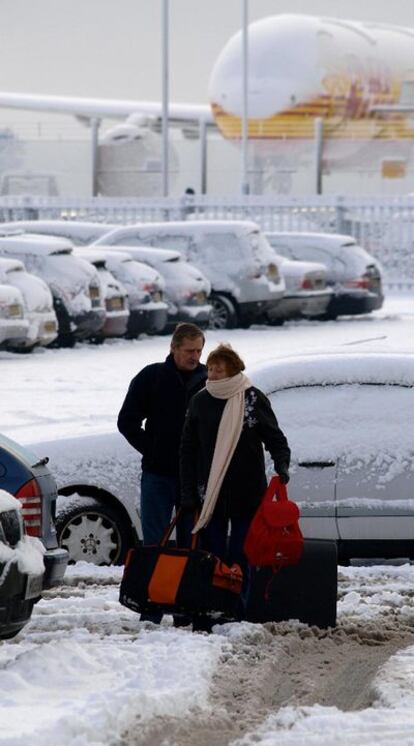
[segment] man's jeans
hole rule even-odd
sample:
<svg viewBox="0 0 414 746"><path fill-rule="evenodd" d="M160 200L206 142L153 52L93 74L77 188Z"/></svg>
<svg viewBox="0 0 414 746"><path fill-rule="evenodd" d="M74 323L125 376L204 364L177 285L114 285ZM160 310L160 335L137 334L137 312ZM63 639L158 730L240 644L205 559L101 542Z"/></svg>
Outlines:
<svg viewBox="0 0 414 746"><path fill-rule="evenodd" d="M178 479L174 477L167 477L144 471L143 470L141 480L141 519L144 545L158 544L161 540L172 518L173 511L179 500L179 486Z"/></svg>

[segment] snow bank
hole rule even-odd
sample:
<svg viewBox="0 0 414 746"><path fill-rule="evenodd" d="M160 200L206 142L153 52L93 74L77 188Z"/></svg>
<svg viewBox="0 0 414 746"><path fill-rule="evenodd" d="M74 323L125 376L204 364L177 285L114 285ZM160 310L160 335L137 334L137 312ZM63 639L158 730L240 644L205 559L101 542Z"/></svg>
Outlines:
<svg viewBox="0 0 414 746"><path fill-rule="evenodd" d="M142 631L136 639L112 638L101 639L96 635L80 631L69 640L56 640L27 652L22 660L19 656L0 672L0 742L12 746L25 746L30 741L31 746L48 746L78 744L120 743L121 734L131 726L139 729L140 725L159 715L183 716L194 708L207 708L210 681L225 642L214 636L190 635L181 630ZM7 733L7 741L2 739L1 732Z"/></svg>
<svg viewBox="0 0 414 746"><path fill-rule="evenodd" d="M8 492L4 490L0 489L0 512L12 510L21 510L22 505L19 500L18 500Z"/></svg>

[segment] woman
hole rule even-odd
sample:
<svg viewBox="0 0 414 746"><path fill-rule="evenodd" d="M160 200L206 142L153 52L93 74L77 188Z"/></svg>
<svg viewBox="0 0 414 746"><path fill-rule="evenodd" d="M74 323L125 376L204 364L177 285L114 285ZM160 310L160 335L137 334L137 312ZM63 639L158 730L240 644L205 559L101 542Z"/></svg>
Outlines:
<svg viewBox="0 0 414 746"><path fill-rule="evenodd" d="M243 551L244 540L250 523L259 505L267 484L263 448L263 444L270 453L276 470L284 484L289 481L290 450L285 436L279 426L268 399L260 390L253 386L243 372L245 365L237 353L228 345L221 344L209 354L206 362L208 375L206 387L192 398L187 413L181 441L180 460L181 506L186 511L199 511L200 515L192 532L200 532L201 546L229 564L239 563L244 575L242 602L246 606L249 581L249 569Z"/></svg>

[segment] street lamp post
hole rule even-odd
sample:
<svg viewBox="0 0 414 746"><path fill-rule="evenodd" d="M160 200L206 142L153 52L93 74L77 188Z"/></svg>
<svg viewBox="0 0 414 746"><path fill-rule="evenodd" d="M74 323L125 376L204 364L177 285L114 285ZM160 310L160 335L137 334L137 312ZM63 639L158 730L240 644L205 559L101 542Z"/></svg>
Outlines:
<svg viewBox="0 0 414 746"><path fill-rule="evenodd" d="M163 197L169 197L169 142L168 119L169 97L169 8L168 6L169 0L162 0L162 94L162 179Z"/></svg>
<svg viewBox="0 0 414 746"><path fill-rule="evenodd" d="M242 119L242 175L241 188L242 194L249 194L248 167L248 0L242 0L242 84L243 88L242 97L243 104Z"/></svg>

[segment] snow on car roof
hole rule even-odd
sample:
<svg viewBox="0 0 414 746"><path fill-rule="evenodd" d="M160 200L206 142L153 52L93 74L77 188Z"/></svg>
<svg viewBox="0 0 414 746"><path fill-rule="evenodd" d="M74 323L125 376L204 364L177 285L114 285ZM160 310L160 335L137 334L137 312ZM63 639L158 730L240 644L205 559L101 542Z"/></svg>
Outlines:
<svg viewBox="0 0 414 746"><path fill-rule="evenodd" d="M0 252L15 253L26 255L46 256L60 254L67 254L71 253L73 249L73 245L70 240L64 238L39 234L33 234L25 233L20 235L0 236Z"/></svg>
<svg viewBox="0 0 414 746"><path fill-rule="evenodd" d="M110 250L113 252L118 252L118 248L123 253L129 253L130 258L139 259L140 256L142 261L153 259L155 259L160 262L184 261L180 252L173 250L148 246L138 246L110 245L100 244L96 243L97 249ZM94 243L92 247L96 247Z"/></svg>
<svg viewBox="0 0 414 746"><path fill-rule="evenodd" d="M19 270L24 270L25 268L24 263L20 260L12 258L0 257L0 273L6 274L9 272Z"/></svg>
<svg viewBox="0 0 414 746"><path fill-rule="evenodd" d="M311 240L317 239L320 242L328 243L328 244L341 246L345 244L348 245L357 245L356 241L352 236L344 234L315 232L301 231L266 231L265 234L267 238L282 238L286 237L290 239Z"/></svg>
<svg viewBox="0 0 414 746"><path fill-rule="evenodd" d="M343 353L333 352L321 354L294 356L289 358L269 360L251 369L249 375L254 384L263 389L267 394L289 388L318 385L323 386L349 384L382 384L406 386L414 386L414 355L405 353Z"/></svg>
<svg viewBox="0 0 414 746"><path fill-rule="evenodd" d="M0 305L8 304L13 303L19 303L22 305L24 305L23 297L20 290L16 287L12 285L6 284L0 284Z"/></svg>
<svg viewBox="0 0 414 746"><path fill-rule="evenodd" d="M118 227L109 231L112 235L116 231L123 231L131 233L139 231L146 232L144 231L168 233L170 231L181 230L184 234L205 233L206 231L210 233L227 231L236 232L240 234L249 233L253 231L260 231L259 225L253 221L235 220L188 220L184 221L153 222L149 223L136 223L131 225Z"/></svg>
<svg viewBox="0 0 414 746"><path fill-rule="evenodd" d="M134 261L131 253L126 250L124 252L123 250L119 251L113 246L108 247L99 245L96 249L106 260L115 260L119 263L129 262ZM82 255L83 252L88 253L93 250L94 252L94 246L88 247L79 247L78 255Z"/></svg>
<svg viewBox="0 0 414 746"><path fill-rule="evenodd" d="M95 265L99 265L106 266L106 256L104 252L98 249L80 248L75 248L73 252L75 256L79 257Z"/></svg>

